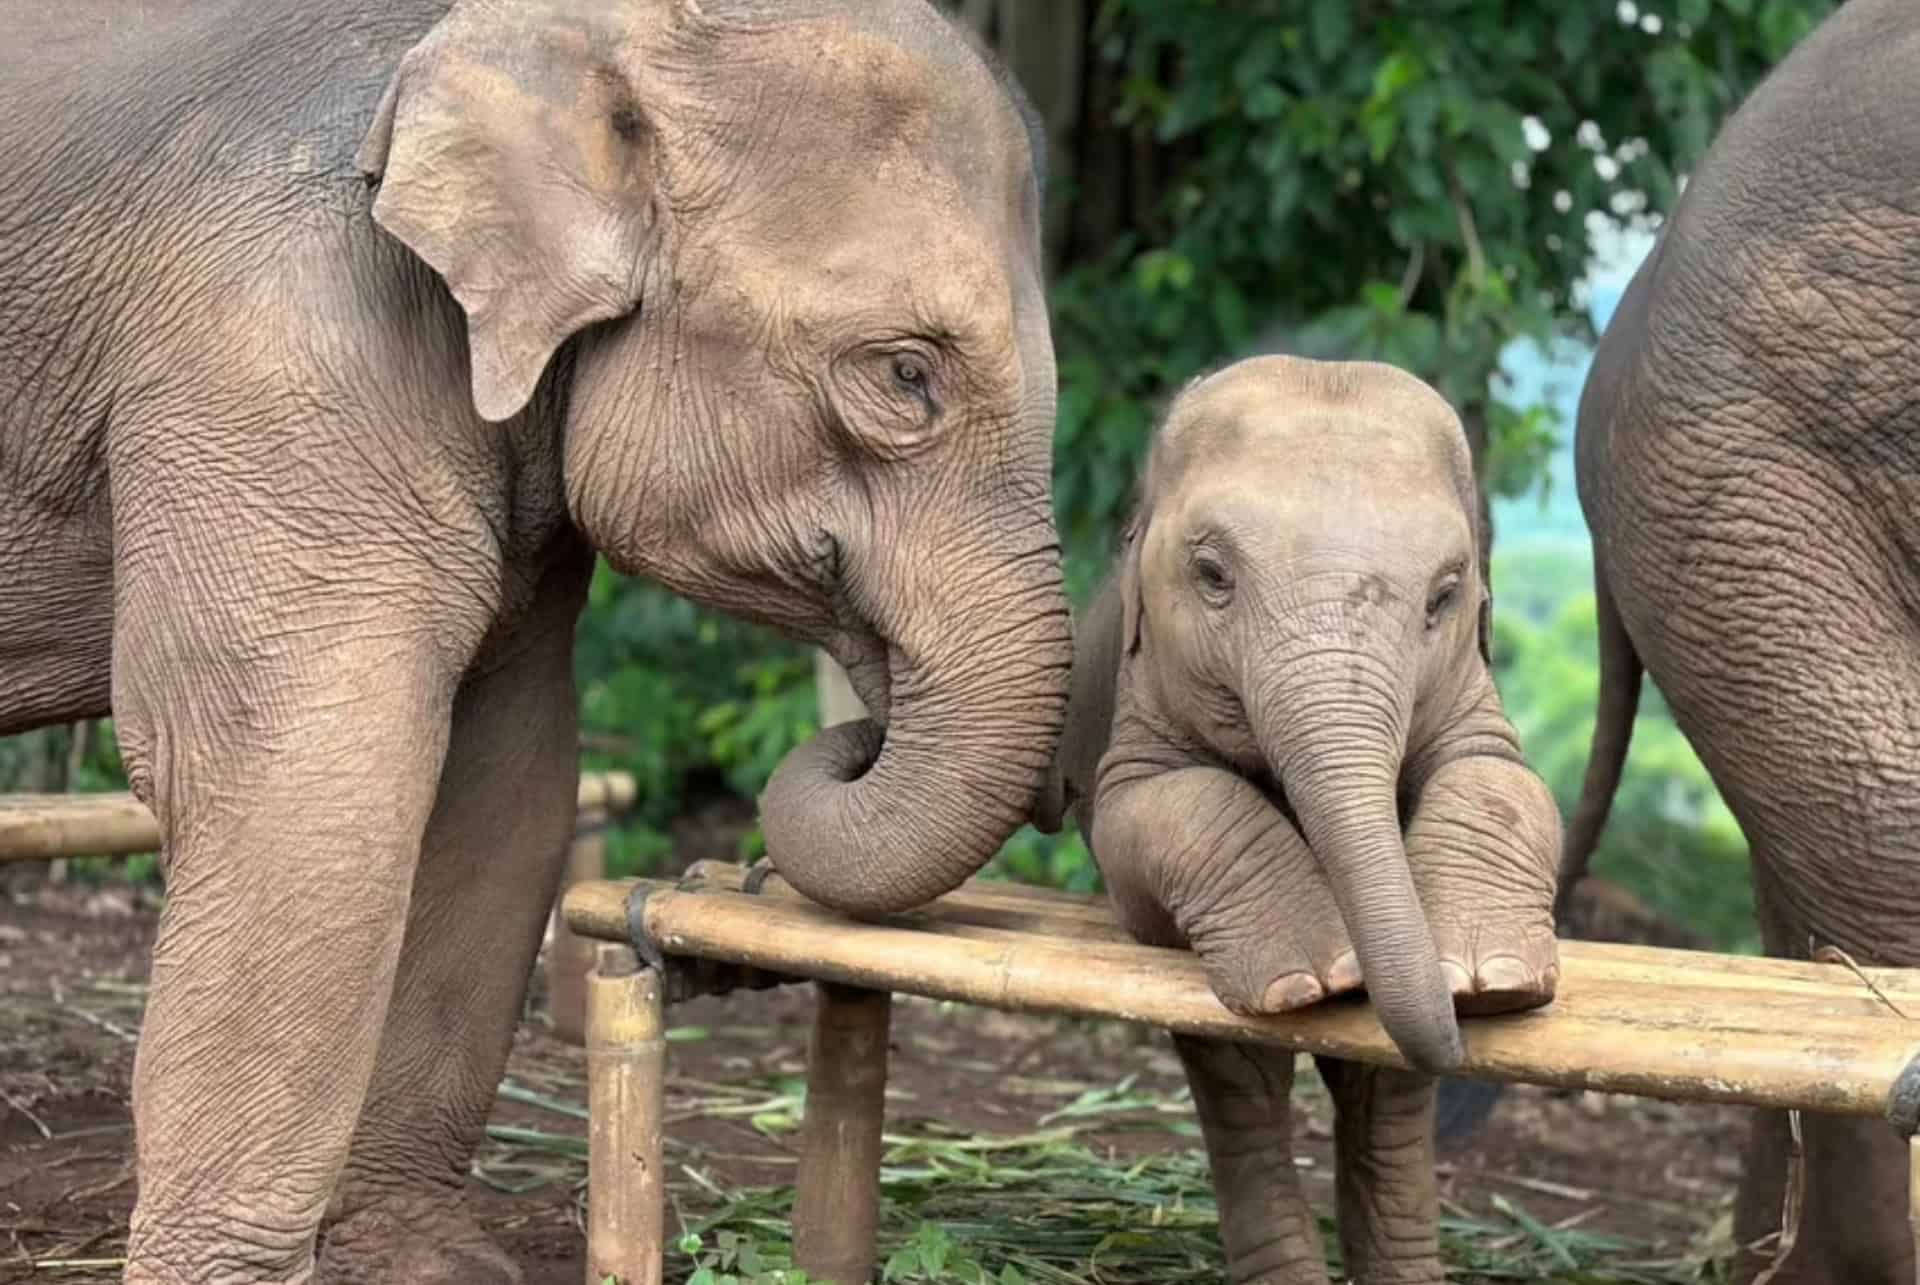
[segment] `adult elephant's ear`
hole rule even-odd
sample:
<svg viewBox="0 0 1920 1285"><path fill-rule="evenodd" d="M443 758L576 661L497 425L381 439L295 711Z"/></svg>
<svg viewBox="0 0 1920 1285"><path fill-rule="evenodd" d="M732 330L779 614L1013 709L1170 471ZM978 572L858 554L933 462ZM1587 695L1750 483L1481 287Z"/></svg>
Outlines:
<svg viewBox="0 0 1920 1285"><path fill-rule="evenodd" d="M1492 670L1491 647L1491 593L1483 591L1479 604L1477 630L1479 651L1484 663Z"/></svg>
<svg viewBox="0 0 1920 1285"><path fill-rule="evenodd" d="M363 173L379 183L372 217L442 276L467 316L473 402L481 417L504 420L524 408L555 350L580 328L632 312L655 217L654 132L616 58L623 34L603 29L591 5L567 2L507 6L462 0L404 57L388 87L356 159Z"/></svg>

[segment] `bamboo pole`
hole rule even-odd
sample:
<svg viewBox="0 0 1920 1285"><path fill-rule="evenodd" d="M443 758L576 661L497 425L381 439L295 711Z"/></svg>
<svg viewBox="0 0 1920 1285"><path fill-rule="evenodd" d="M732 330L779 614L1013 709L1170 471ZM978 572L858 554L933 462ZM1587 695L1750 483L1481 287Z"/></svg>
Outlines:
<svg viewBox="0 0 1920 1285"><path fill-rule="evenodd" d="M158 850L160 835L151 813L128 793L105 794L0 796L0 861L29 861L85 856L117 856Z"/></svg>
<svg viewBox="0 0 1920 1285"><path fill-rule="evenodd" d="M119 856L158 851L162 839L152 814L128 792L78 794L0 795L0 862L50 860L66 857ZM619 814L633 805L637 787L629 773L582 773L577 792L578 810Z"/></svg>
<svg viewBox="0 0 1920 1285"><path fill-rule="evenodd" d="M1920 1020L1920 970L1868 967L1855 971L1840 963L1819 963L1755 956L1736 956L1664 947L1562 940L1557 945L1562 962L1573 961L1587 975L1626 985L1755 990L1858 999L1872 996L1861 981L1862 976L1910 1016ZM986 937L999 932L1127 943L1134 939L1117 923L1105 898L975 879L928 905L897 914L865 917L867 922ZM730 863L698 862L686 872L686 880L701 891L739 891L747 868ZM759 894L807 907L815 904L774 873L763 884Z"/></svg>
<svg viewBox="0 0 1920 1285"><path fill-rule="evenodd" d="M811 1279L841 1285L866 1285L874 1270L879 1212L879 1183L891 1002L890 993L817 983L817 1006L810 1044L802 1145L793 1214L794 1264Z"/></svg>
<svg viewBox="0 0 1920 1285"><path fill-rule="evenodd" d="M1771 960L1763 972L1745 971L1749 961L1698 953L1563 942L1558 999L1541 1010L1462 1021L1466 1058L1461 1075L1662 1098L1883 1116L1895 1078L1920 1054L1920 1028L1897 1014L1840 966ZM643 928L667 955L710 959L828 981L1007 1009L1115 1018L1200 1036L1267 1044L1383 1065L1406 1065L1365 1002L1335 1000L1282 1016L1245 1018L1222 1007L1192 953L1116 942L939 923L858 922L794 898L679 889L665 883L638 880L650 891L642 907ZM566 898L566 918L584 936L625 941L627 899L636 882L579 884ZM1914 977L1869 969L1889 994L1913 993Z"/></svg>
<svg viewBox="0 0 1920 1285"><path fill-rule="evenodd" d="M664 1247L664 1153L663 1137L665 1050L661 979L655 969L642 969L629 947L602 945L588 989L589 1154L586 1285L661 1285Z"/></svg>

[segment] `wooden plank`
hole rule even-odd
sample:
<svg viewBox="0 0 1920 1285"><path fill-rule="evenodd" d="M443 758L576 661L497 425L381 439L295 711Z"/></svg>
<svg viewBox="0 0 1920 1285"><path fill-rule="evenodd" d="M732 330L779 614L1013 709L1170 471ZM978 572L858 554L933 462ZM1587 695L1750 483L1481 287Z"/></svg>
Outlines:
<svg viewBox="0 0 1920 1285"><path fill-rule="evenodd" d="M128 792L86 794L0 795L0 862L49 860L63 857L120 856L156 851L161 843L155 818ZM576 800L580 811L624 812L634 802L637 786L629 773L582 773Z"/></svg>
<svg viewBox="0 0 1920 1285"><path fill-rule="evenodd" d="M1564 953L1558 999L1546 1008L1520 1014L1463 1019L1464 1075L1647 1096L1868 1115L1884 1115L1894 1080L1920 1052L1920 1026L1898 1016L1837 966L1774 961L1765 975L1725 968L1731 957L1676 951L1686 964L1645 964L1638 948L1585 943ZM1263 1043L1385 1065L1405 1065L1364 1000L1333 1001L1281 1017L1244 1018L1222 1007L1190 952L944 922L934 912L914 922L858 922L790 896L679 889L665 882L624 881L578 884L565 898L565 914L577 933L609 940L625 940L627 895L637 884L649 890L642 913L648 934L668 954L741 964L777 973L1007 1009L1116 1018L1198 1035Z"/></svg>

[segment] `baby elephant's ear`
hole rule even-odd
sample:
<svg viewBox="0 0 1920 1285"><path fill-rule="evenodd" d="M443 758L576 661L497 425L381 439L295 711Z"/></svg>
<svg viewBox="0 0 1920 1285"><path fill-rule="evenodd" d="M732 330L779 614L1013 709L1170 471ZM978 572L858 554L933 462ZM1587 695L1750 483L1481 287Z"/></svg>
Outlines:
<svg viewBox="0 0 1920 1285"><path fill-rule="evenodd" d="M1138 651L1142 638L1143 594L1141 561L1144 542L1151 516L1143 509L1131 522L1126 532L1119 577L1122 605L1121 653L1131 657Z"/></svg>
<svg viewBox="0 0 1920 1285"><path fill-rule="evenodd" d="M440 274L467 315L473 403L490 422L506 419L524 408L555 350L582 327L630 313L637 304L637 281L654 224L654 131L614 60L621 41L592 22L591 5L563 1L522 6L459 4L405 56L390 83L356 159L365 176L380 183L372 211L375 220Z"/></svg>

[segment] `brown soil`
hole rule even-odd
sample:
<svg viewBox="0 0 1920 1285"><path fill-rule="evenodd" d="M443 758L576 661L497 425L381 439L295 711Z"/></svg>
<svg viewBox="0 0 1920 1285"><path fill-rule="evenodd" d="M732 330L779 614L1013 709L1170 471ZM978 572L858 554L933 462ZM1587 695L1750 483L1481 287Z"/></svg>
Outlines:
<svg viewBox="0 0 1920 1285"><path fill-rule="evenodd" d="M115 1281L133 1194L127 1090L154 914L151 895L125 886L47 885L18 870L0 882L0 1280ZM1744 1135L1742 1112L1524 1089L1510 1092L1485 1130L1443 1166L1446 1197L1458 1208L1479 1213L1503 1196L1545 1224L1576 1220L1583 1231L1613 1231L1677 1254L1723 1222ZM1123 1026L1000 1014L903 999L896 1007L889 1122L932 1118L973 1132L1018 1133L1083 1092L1137 1073L1137 1087L1172 1095L1183 1086L1176 1063L1160 1037ZM715 1103L751 1103L772 1082L802 1073L811 1000L802 987L686 1003L670 1016L676 1028L705 1028L706 1036L672 1045L670 1156L676 1200L699 1200L689 1169L725 1186L790 1183L794 1156L787 1135L756 1130L746 1114L715 1114ZM532 1185L512 1195L474 1178L470 1194L483 1220L524 1266L528 1285L577 1285L582 1276L578 1160L509 1149L495 1142L479 1163L496 1181ZM582 1053L550 1036L535 994L508 1072L512 1083L574 1104L584 1100ZM1326 1104L1312 1075L1304 1075L1298 1145L1312 1196L1327 1206L1331 1173ZM502 1099L494 1123L582 1137L581 1121L546 1108ZM1192 1138L1134 1126L1082 1139L1121 1152L1192 1147Z"/></svg>

